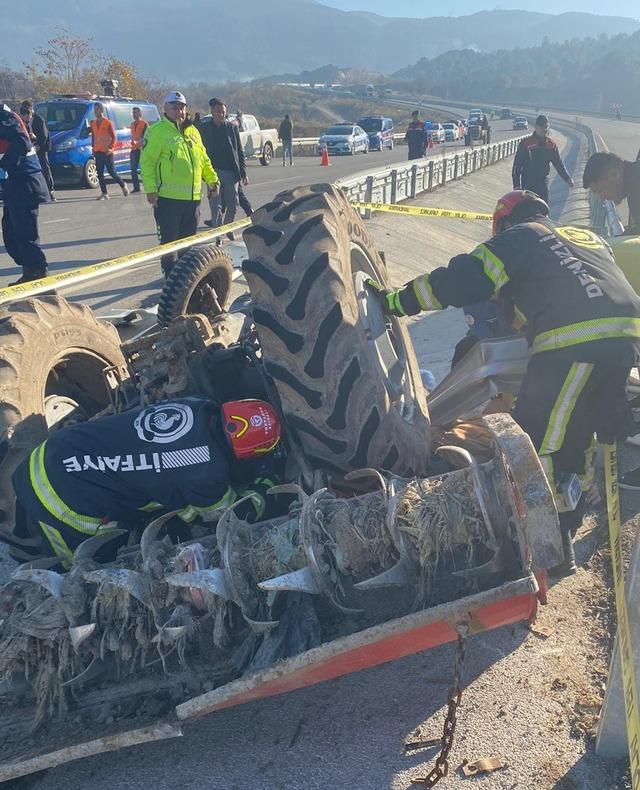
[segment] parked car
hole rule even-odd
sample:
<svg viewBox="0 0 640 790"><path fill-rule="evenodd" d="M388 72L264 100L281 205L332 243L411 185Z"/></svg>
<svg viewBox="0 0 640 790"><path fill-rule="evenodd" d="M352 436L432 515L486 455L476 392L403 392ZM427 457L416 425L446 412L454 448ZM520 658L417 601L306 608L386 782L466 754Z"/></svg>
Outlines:
<svg viewBox="0 0 640 790"><path fill-rule="evenodd" d="M346 154L355 155L359 150L367 154L369 150L369 135L359 125L343 123L328 127L320 137L317 146L319 152L326 148L329 154Z"/></svg>
<svg viewBox="0 0 640 790"><path fill-rule="evenodd" d="M445 130L442 124L426 121L425 124L425 130L427 134L427 140L432 139L434 143L445 143Z"/></svg>
<svg viewBox="0 0 640 790"><path fill-rule="evenodd" d="M97 100L104 105L106 117L113 122L117 138L114 153L115 169L119 174L130 173L130 160L131 138L130 125L132 121L131 111L133 106L138 106L144 119L153 123L161 118L155 104L121 97L64 94L36 104L35 109L45 120L51 135L50 162L55 184L80 183L89 188L98 188L97 172L91 146L90 121L94 119L93 106Z"/></svg>
<svg viewBox="0 0 640 790"><path fill-rule="evenodd" d="M394 124L391 118L380 116L367 116L358 120L357 123L369 136L369 149L382 151L385 148L392 150L394 146Z"/></svg>
<svg viewBox="0 0 640 790"><path fill-rule="evenodd" d="M458 140L460 136L459 127L457 122L445 122L443 126L445 133L445 141L449 142L453 142Z"/></svg>
<svg viewBox="0 0 640 790"><path fill-rule="evenodd" d="M528 121L526 117L522 116L515 116L513 120L512 126L513 130L528 130Z"/></svg>

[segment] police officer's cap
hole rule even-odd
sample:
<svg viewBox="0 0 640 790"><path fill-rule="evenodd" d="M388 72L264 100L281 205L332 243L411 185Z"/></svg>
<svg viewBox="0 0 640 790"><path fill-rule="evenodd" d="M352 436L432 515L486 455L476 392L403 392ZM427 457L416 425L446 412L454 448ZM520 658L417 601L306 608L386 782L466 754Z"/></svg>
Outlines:
<svg viewBox="0 0 640 790"><path fill-rule="evenodd" d="M174 103L181 103L187 106L187 101L185 97L181 92L177 91L171 91L165 96L164 101L165 104Z"/></svg>

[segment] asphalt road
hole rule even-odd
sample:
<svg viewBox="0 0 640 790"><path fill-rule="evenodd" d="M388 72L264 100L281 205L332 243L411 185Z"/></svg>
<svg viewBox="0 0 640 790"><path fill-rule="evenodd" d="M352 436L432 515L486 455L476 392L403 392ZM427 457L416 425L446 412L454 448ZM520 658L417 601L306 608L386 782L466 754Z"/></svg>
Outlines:
<svg viewBox="0 0 640 790"><path fill-rule="evenodd" d="M152 247L158 242L151 210L143 193L122 197L118 185L109 185L110 201L97 201L97 190L62 188L57 191L58 203L41 207L40 216L41 241L52 273L103 261ZM300 185L340 179L406 161L407 151L406 146L397 146L393 151L377 152L332 158L330 168L320 167L319 157L299 157L294 160L294 167L285 169L276 158L269 167L262 167L256 160L249 163L249 186L245 189L254 208L270 200L279 192ZM62 291L73 299L81 298L101 313L154 304L162 284L158 262L144 268L132 270L98 281L90 287L83 285L80 290ZM8 285L19 276L19 271L4 250L0 246L0 287ZM495 141L513 136L510 122L495 125ZM437 146L433 151L434 156L462 147L460 142ZM245 248L240 243L229 245L234 261L240 262ZM201 216L202 222L210 217L208 205L203 200ZM245 216L240 210L237 219Z"/></svg>

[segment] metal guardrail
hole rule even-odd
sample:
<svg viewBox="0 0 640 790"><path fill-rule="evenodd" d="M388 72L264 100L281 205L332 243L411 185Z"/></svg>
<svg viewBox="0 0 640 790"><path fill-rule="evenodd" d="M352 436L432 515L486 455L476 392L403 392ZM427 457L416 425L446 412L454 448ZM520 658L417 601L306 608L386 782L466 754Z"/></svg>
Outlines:
<svg viewBox="0 0 640 790"><path fill-rule="evenodd" d="M515 154L519 142L524 136L495 143L469 148L451 155L444 153L440 156L432 157L425 160L413 161L394 167L388 167L383 170L337 181L336 185L340 187L352 202L393 204L408 199L413 199L419 194L432 191L438 187L461 178ZM370 215L365 211L365 219Z"/></svg>
<svg viewBox="0 0 640 790"><path fill-rule="evenodd" d="M352 202L363 202L396 203L402 200L414 198L419 194L458 179L514 154L521 137L492 144L469 148L449 156L445 154L427 159L387 168L335 182ZM88 266L63 272L21 285L0 288L0 306L44 293L53 289L61 290L87 282L96 281L125 270L146 266L157 260L164 254L181 251L195 245L212 241L230 231L245 228L251 221L247 219L197 234L182 240ZM363 216L368 217L370 212L366 209Z"/></svg>

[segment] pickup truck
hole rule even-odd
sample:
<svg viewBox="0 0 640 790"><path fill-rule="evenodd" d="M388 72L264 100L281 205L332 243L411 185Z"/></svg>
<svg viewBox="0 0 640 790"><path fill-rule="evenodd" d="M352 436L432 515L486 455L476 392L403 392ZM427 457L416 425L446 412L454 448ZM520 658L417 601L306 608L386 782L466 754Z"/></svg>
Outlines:
<svg viewBox="0 0 640 790"><path fill-rule="evenodd" d="M262 166L268 166L273 158L275 152L279 145L278 137L278 133L276 129L261 129L258 121L254 115L243 114L242 119L242 125L240 129L240 138L246 158L258 158ZM207 114L202 119L201 123L211 123L211 115Z"/></svg>

